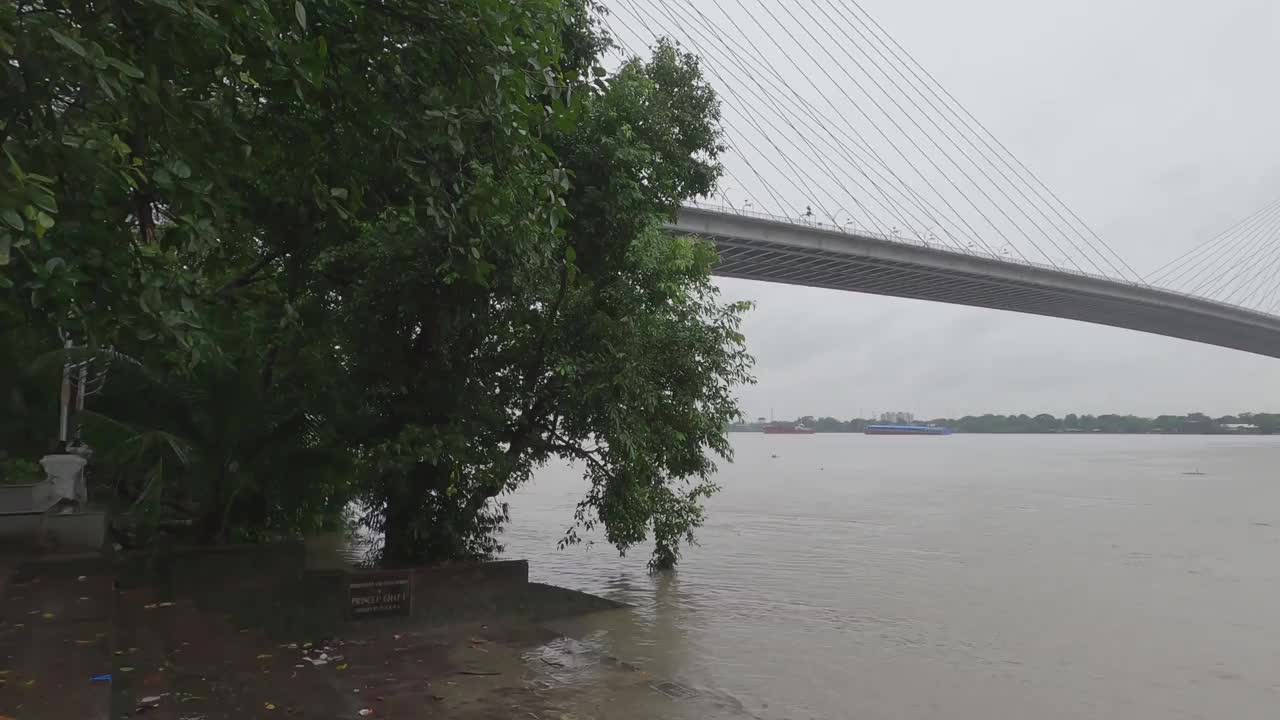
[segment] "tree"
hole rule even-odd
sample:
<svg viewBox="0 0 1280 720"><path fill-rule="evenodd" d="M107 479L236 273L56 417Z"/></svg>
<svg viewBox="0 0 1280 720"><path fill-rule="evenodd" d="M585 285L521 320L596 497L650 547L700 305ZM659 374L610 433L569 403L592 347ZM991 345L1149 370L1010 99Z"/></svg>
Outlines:
<svg viewBox="0 0 1280 720"><path fill-rule="evenodd" d="M566 542L602 522L608 539L623 550L653 534L655 568L675 563L679 545L702 520L699 501L712 491L708 453L730 454L723 428L738 414L729 389L747 378L749 364L738 329L741 306L720 304L709 276L716 254L706 242L669 236L659 228L686 198L709 192L719 172L716 104L692 57L663 44L649 63L631 62L609 79L580 90L575 126L540 129L565 167L549 167L533 181L554 178L551 188L511 194L513 203L541 197L563 202L564 214L513 228L504 219L528 217L531 212L467 213L467 218L483 218L478 237L492 239L467 246L460 272L449 236L414 225L388 227L343 257L351 284L340 288L348 347L378 347L377 353L352 355L353 386L368 388L361 437L372 468L368 501L383 512L375 520L385 535L384 561L395 564L426 558L486 555L495 549L494 533L507 509L491 501L527 481L535 468L554 456L580 461L590 485Z"/></svg>
<svg viewBox="0 0 1280 720"><path fill-rule="evenodd" d="M552 456L580 461L591 486L578 511L579 528L603 524L607 537L623 550L652 535L655 566L669 566L701 519L700 499L711 493L712 456L728 457L725 424L738 415L730 388L750 378L738 322L744 307L721 303L709 278L716 253L707 242L667 235L661 228L685 199L710 192L719 174L718 106L693 57L663 43L649 62L630 62L611 76L595 62L606 42L586 1L353 3L281 0L108 3L94 7L27 0L0 8L0 52L5 59L0 141L6 156L0 187L0 306L4 338L27 328L43 343L60 328L95 347L111 346L153 374L162 397L199 399L172 413L104 402L103 415L128 426L133 438L172 436L190 459L184 482L207 485L182 494L226 511L248 523L261 522L215 489L219 466L244 463L250 439L176 429L222 418L213 387L269 388L235 397L234 414L293 400L305 408L308 436L346 445L390 563L487 555L505 511L496 501ZM293 395L264 381L314 353L316 383L348 389L337 403ZM241 448L230 453L193 451L215 435ZM257 498L263 477L235 480ZM271 434L269 423L247 435Z"/></svg>
<svg viewBox="0 0 1280 720"><path fill-rule="evenodd" d="M846 424L833 417L825 416L816 420L814 427L818 432L842 432L847 430Z"/></svg>

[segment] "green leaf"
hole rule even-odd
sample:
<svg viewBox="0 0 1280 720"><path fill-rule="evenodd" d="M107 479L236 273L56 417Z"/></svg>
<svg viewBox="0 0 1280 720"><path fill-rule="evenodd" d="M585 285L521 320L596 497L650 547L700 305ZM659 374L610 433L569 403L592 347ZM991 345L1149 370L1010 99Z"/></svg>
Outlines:
<svg viewBox="0 0 1280 720"><path fill-rule="evenodd" d="M191 169L187 163L180 159L176 159L170 164L170 169L179 179L188 179L191 175Z"/></svg>
<svg viewBox="0 0 1280 720"><path fill-rule="evenodd" d="M171 188L173 184L173 179L170 173L162 168L156 170L153 174L153 180L162 187L167 188Z"/></svg>
<svg viewBox="0 0 1280 720"><path fill-rule="evenodd" d="M348 190L344 188L339 187L335 187L330 189L330 195L335 198L344 200L348 198Z"/></svg>
<svg viewBox="0 0 1280 720"><path fill-rule="evenodd" d="M305 7L301 0L295 0L294 8L297 21L301 28L305 31L307 27L307 15Z"/></svg>
<svg viewBox="0 0 1280 720"><path fill-rule="evenodd" d="M167 8L176 13L184 15L188 14L187 10L176 0L149 0L154 4Z"/></svg>
<svg viewBox="0 0 1280 720"><path fill-rule="evenodd" d="M36 215L36 221L37 227L43 230L46 230L54 226L55 220L44 211L38 211Z"/></svg>
<svg viewBox="0 0 1280 720"><path fill-rule="evenodd" d="M28 192L28 198L31 203L39 208L51 213L58 213L58 208L55 197L50 193L42 189L32 188Z"/></svg>
<svg viewBox="0 0 1280 720"><path fill-rule="evenodd" d="M11 209L0 210L0 215L7 224L16 230L20 231L24 229L24 223L20 214L16 211Z"/></svg>
<svg viewBox="0 0 1280 720"><path fill-rule="evenodd" d="M7 233L0 236L0 266L8 265L10 261L10 256L11 238ZM0 276L0 288L4 288L11 287L12 283L4 284L7 282L4 277Z"/></svg>
<svg viewBox="0 0 1280 720"><path fill-rule="evenodd" d="M607 69L601 66L595 66L592 68L593 74L597 78L601 78L607 76Z"/></svg>
<svg viewBox="0 0 1280 720"><path fill-rule="evenodd" d="M79 42L51 28L47 31L56 42L77 55L82 58L87 58L87 51Z"/></svg>
<svg viewBox="0 0 1280 720"><path fill-rule="evenodd" d="M59 268L65 266L65 261L60 257L52 257L45 263L44 270L45 274L51 274Z"/></svg>
<svg viewBox="0 0 1280 720"><path fill-rule="evenodd" d="M134 79L143 79L145 75L142 70L130 64L116 58L106 57L105 62L118 70L123 74Z"/></svg>

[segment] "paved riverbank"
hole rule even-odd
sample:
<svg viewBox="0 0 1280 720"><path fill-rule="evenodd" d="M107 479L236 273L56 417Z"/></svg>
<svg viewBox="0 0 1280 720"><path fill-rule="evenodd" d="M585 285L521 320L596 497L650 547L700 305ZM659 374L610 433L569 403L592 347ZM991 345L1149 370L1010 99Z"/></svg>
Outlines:
<svg viewBox="0 0 1280 720"><path fill-rule="evenodd" d="M635 667L589 652L577 652L574 644L530 618L513 616L440 625L407 618L345 624L332 634L281 636L280 627L242 622L243 614L205 603L202 597L175 593L172 583L135 583L119 588L113 565L100 560L4 568L0 609L0 716L22 720L50 720L143 717L153 720L243 720L247 718L532 718L536 719L643 718L657 705L666 717L688 717L660 683ZM245 585L246 602L253 602L252 587ZM535 585L534 594L552 592Z"/></svg>

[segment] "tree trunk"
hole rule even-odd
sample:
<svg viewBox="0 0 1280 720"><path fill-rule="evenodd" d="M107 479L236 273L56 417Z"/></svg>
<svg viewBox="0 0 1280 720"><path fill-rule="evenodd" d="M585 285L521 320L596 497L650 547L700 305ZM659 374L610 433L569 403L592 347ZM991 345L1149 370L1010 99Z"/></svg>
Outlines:
<svg viewBox="0 0 1280 720"><path fill-rule="evenodd" d="M402 495L389 494L386 500L386 508L384 520L384 538L380 564L384 567L401 567L413 564L416 559L413 522L413 503L406 497Z"/></svg>

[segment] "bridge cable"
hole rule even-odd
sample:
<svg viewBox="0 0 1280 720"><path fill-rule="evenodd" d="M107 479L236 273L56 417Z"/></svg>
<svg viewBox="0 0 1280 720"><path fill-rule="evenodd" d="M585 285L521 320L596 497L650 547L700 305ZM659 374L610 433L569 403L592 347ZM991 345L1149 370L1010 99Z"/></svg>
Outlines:
<svg viewBox="0 0 1280 720"><path fill-rule="evenodd" d="M928 217L934 226L943 231L958 249L965 250L950 232L942 226L941 218L959 232L959 227L901 179L892 168L852 125L847 128L834 125L846 139L843 143L834 136L825 119L809 101L788 84L773 64L763 59L758 49L753 46L748 54L754 59L753 65L764 70L763 75L770 86L764 94L787 92L796 100L796 104L835 141L834 149L849 159L848 145L863 151L876 162L865 167L855 159L850 162L886 201L894 205L897 211L890 211L907 225L911 225L900 215L904 210L900 203L889 198L885 186L893 189ZM829 96L815 84L809 74L802 72L802 76L839 116L839 111ZM700 10L694 8L706 27L727 46L724 35L717 30ZM712 0L741 37L747 36L730 14L726 12L717 0ZM893 178L894 183L889 183L883 174L876 168L876 163ZM919 217L909 210L905 210L918 225L925 226ZM878 184L867 175L868 168L882 181ZM740 55L730 47L731 54L744 65ZM769 79L770 74L781 83L781 88ZM922 235L916 230L915 235L923 240ZM970 238L969 247L974 245ZM884 207L885 203L877 203Z"/></svg>
<svg viewBox="0 0 1280 720"><path fill-rule="evenodd" d="M869 23L932 83L931 93L935 87L982 133L974 132L985 141L988 137L1005 154L1000 157L1010 159L1019 168L1041 189L1084 229L1134 276L1141 282L1145 282L1142 275L1135 270L1100 236L1032 171L953 95L908 51L889 33L878 22L857 0L849 0L849 4L863 14ZM1070 224L1061 214L1055 206L1038 194L1064 223Z"/></svg>
<svg viewBox="0 0 1280 720"><path fill-rule="evenodd" d="M1211 238L1167 262L1149 274L1148 278L1155 280L1168 277L1176 269L1183 266L1194 257L1206 253L1223 240L1231 236L1237 228L1252 222L1257 218L1280 206L1280 198L1277 198L1267 205L1216 234Z"/></svg>
<svg viewBox="0 0 1280 720"><path fill-rule="evenodd" d="M1222 267L1230 264L1230 259L1250 238L1252 232L1280 214L1280 205L1270 209L1264 214L1253 216L1245 222L1234 227L1213 241L1202 246L1203 251L1199 251L1188 259L1161 275L1158 281L1162 286L1170 288L1184 288L1200 279L1217 273Z"/></svg>
<svg viewBox="0 0 1280 720"><path fill-rule="evenodd" d="M1250 233L1246 242L1242 243L1239 250L1232 255L1230 259L1224 258L1219 271L1210 277L1204 278L1189 292L1193 295L1199 294L1205 289L1205 297L1216 298L1235 280L1248 269L1248 265L1245 265L1264 244L1269 235L1280 221L1279 217L1267 224L1261 225ZM1215 284L1226 275L1235 272L1222 284Z"/></svg>
<svg viewBox="0 0 1280 720"><path fill-rule="evenodd" d="M827 173L853 201L872 222L881 234L887 235L878 216L865 206L855 193L851 192L825 157L828 153L815 146L806 133L795 127L792 118L801 123L806 131L812 133L815 125L833 139L834 135L823 119L809 109L808 115L812 123L800 111L788 114L776 97L781 91L765 76L771 87L759 92L748 84L744 86L757 101L771 108L808 146L813 158L819 162ZM864 162L851 156L849 148L838 142L834 147L881 195L883 199L878 199L855 177L847 173L843 173L857 188L905 226L924 225L919 218L888 196L880 186L871 179L863 167ZM699 18L693 18L694 23L707 29L712 38L726 48L723 56L749 76L756 73L757 69L749 65L698 10ZM711 46L700 46L699 51L706 59L717 59L721 56L718 50L714 58L710 52ZM674 22L689 19L684 17L677 19L672 12L666 11L667 17ZM699 31L699 38L708 37ZM741 79L738 75L732 74L733 79ZM906 219L909 214L914 223ZM660 1L666 9L665 0Z"/></svg>
<svg viewBox="0 0 1280 720"><path fill-rule="evenodd" d="M1002 156L946 102L876 33L857 16L845 13L842 7L827 0L826 4L883 60L887 63L906 84L971 148L986 165L993 169L1006 184L1016 192L1023 202L1019 203L1009 196L968 154L961 151L1005 197L1011 203L1060 251L1067 255L1031 215L1024 209L1024 205L1032 206L1037 214L1100 273L1105 276L1107 272L1084 250L1072 239L1071 235L1041 207L1040 202L1051 208L1034 186L1021 177L1007 160ZM1089 249L1119 277L1125 280L1125 272L1094 246L1088 238L1076 229L1075 233ZM830 24L828 28L837 24L835 19L819 5L818 9ZM857 44L859 51L888 76L875 60L867 56L862 44ZM1058 220L1070 227L1069 223L1058 212ZM927 114L913 99L912 104L923 114ZM979 148L970 135L976 138L983 146ZM1029 198L1027 190L1041 202ZM1004 167L996 164L991 157L998 159ZM894 82L895 87L902 91L901 86ZM881 46L889 52L887 57ZM868 35L878 41L873 43ZM956 119L963 128L957 127ZM945 130L939 129L946 136Z"/></svg>
<svg viewBox="0 0 1280 720"><path fill-rule="evenodd" d="M807 146L811 156L820 166L823 172L843 190L873 223L881 234L886 234L877 215L871 212L846 185L841 175L825 158L825 154L815 146L808 133L800 131L793 122L793 118L805 125L805 130L813 130L801 115L788 116L780 107L778 100L766 91L762 93L749 85L744 85L745 89L750 92L756 102L773 109L775 115L793 131L787 135L788 138L797 137ZM730 48L728 57L731 64L736 65L749 75L752 72ZM703 60L719 60L719 50L714 57L711 53L712 46L699 46L699 52ZM725 74L739 81L740 76L729 71L722 65L716 75L728 84ZM863 193L870 194L862 184L846 173L843 177L849 179ZM673 22L679 24L680 20L673 15L663 2L663 13ZM803 149L792 139L791 144L803 153ZM701 31L695 28L700 38L707 38ZM899 216L899 221L906 224L906 220ZM839 220L833 219L835 225L840 226Z"/></svg>
<svg viewBox="0 0 1280 720"><path fill-rule="evenodd" d="M910 113L859 61L846 51L845 54L876 86L951 163L983 196L1012 227L1030 242L1054 267L1058 267L1056 259L1040 248L1038 244L1005 209L1003 205L997 202L935 138L914 119L918 115L923 116L936 132L949 142L956 152L979 172L986 181L1010 204L1019 210L1024 218L1061 254L1080 272L1085 272L1070 254L1063 250L1053 238L992 178L988 172L961 147L916 100L911 94L906 92L894 77L863 48L863 43L851 43L867 62L879 72L889 84L911 104L917 113ZM802 12L816 25L822 26L828 38L843 48L845 44L831 34L830 26L836 22L825 9L819 8L827 22L823 23L810 12L804 3L796 3ZM869 45L870 41L855 28L855 32ZM1105 271L1093 261L1094 268L1105 276ZM969 145L977 152L977 147L969 140ZM845 40L851 40L846 33ZM906 76L899 72L905 81ZM952 122L952 128L958 132ZM926 97L926 104L930 104Z"/></svg>
<svg viewBox="0 0 1280 720"><path fill-rule="evenodd" d="M1262 236L1263 241L1258 249L1258 253L1251 262L1247 256L1244 260L1243 271L1236 276L1240 281L1229 293L1223 296L1223 301L1247 307L1254 299L1258 292L1267 282L1275 277L1274 272L1280 259L1280 242L1276 242L1277 236L1277 225L1273 224Z"/></svg>
<svg viewBox="0 0 1280 720"><path fill-rule="evenodd" d="M752 114L743 113L748 123L777 151L783 162L789 166L792 172L788 173L779 168L766 154L765 159L775 170L782 174L785 180L797 190L811 198L819 197L819 193L815 192L811 184L817 184L812 176L803 170L785 153L778 146L774 140L775 134L787 139L788 134L780 131L772 122L766 121L775 132L774 134L766 133ZM635 9L630 0L619 0L624 4L635 19L655 38L663 36L654 31L644 16ZM833 224L839 224L834 215L818 200L810 200L826 215L831 219ZM736 102L731 102L728 95L721 95L721 101L732 108L738 109ZM792 175L800 176L799 181L804 187L799 186ZM714 67L708 66L712 73L720 77ZM619 18L619 22L630 29L629 25ZM722 119L722 123L728 126L727 122Z"/></svg>
<svg viewBox="0 0 1280 720"><path fill-rule="evenodd" d="M737 153L748 167L760 181L769 195L777 202L779 207L784 206L790 208L792 212L799 214L798 209L775 192L771 184L764 179L743 153ZM763 158L773 169L785 178L801 193L806 192L797 186L794 181L790 180L791 175L777 166L767 154ZM736 147L737 143L730 140L738 132L722 119L723 130L728 140L730 147ZM633 37L639 34L615 12L613 16ZM653 34L652 30L646 24L646 28L655 39L660 36ZM642 18L637 18L643 26L645 24ZM763 131L757 127L757 132L764 135Z"/></svg>
<svg viewBox="0 0 1280 720"><path fill-rule="evenodd" d="M599 13L600 19L608 31L611 43L617 42L611 46L617 50L620 57L624 63L633 61L643 62L644 58L630 47L622 38L620 34L608 23L608 9L603 7ZM749 185L742 182L729 168L722 168L725 175L742 187L743 191L757 206L766 207L764 203L751 190ZM758 180L772 193L772 188L766 183L750 162L744 156L743 161L749 170L755 174ZM775 196L775 202L783 202ZM729 206L737 211L730 201ZM728 143L726 138L727 147L731 147Z"/></svg>
<svg viewBox="0 0 1280 720"><path fill-rule="evenodd" d="M1248 247L1251 240L1266 227L1280 217L1280 206L1269 211L1266 215L1253 218L1248 224L1241 226L1230 234L1222 244L1213 251L1201 254L1198 259L1185 265L1176 273L1171 274L1165 281L1169 287L1190 288L1193 284L1215 277L1232 268Z"/></svg>
<svg viewBox="0 0 1280 720"><path fill-rule="evenodd" d="M993 256L999 256L965 218L943 194L938 191L919 168L906 154L863 109L861 104L854 100L849 94L813 56L808 50L795 36L786 25L781 22L765 4L764 9L774 21L803 52L837 88L840 92L855 108L890 146L938 197L942 204L946 206L988 251ZM854 80L854 84L867 96L880 112L886 115L898 131L903 134L919 153L924 156L945 179L963 196L963 194L956 185L919 146L905 131L863 87L841 66L847 76ZM759 20L741 0L735 0L738 4L757 25L763 27ZM773 44L785 55L790 59L790 54L777 40L772 33L766 33ZM1010 243L1006 236L1005 241L1024 261L1028 261L1018 248ZM829 57L835 62L835 58L828 53ZM794 66L796 61L792 60Z"/></svg>

